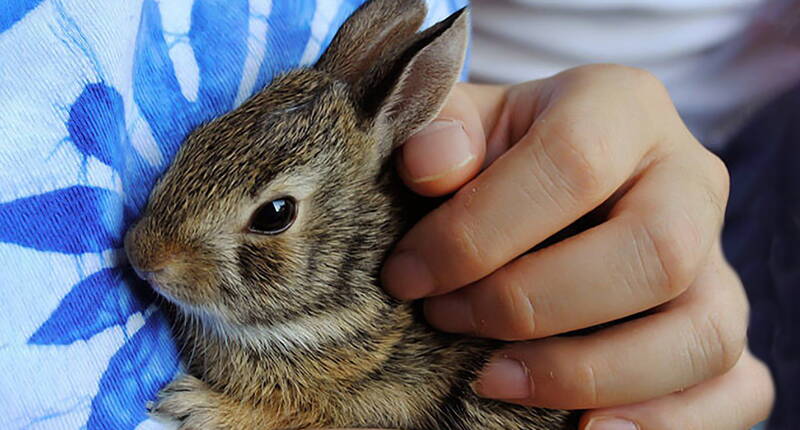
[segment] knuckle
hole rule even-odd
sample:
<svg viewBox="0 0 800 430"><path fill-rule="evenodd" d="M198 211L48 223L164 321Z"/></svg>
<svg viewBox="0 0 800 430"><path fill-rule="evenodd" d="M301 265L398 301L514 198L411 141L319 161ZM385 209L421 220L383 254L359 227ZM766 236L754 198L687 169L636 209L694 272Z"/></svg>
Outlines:
<svg viewBox="0 0 800 430"><path fill-rule="evenodd" d="M727 166L721 158L715 154L709 151L704 149L708 157L710 167L709 168L711 172L714 177L719 179L721 185L724 190L728 190L730 183L730 175Z"/></svg>
<svg viewBox="0 0 800 430"><path fill-rule="evenodd" d="M752 379L756 387L752 395L760 404L759 417L761 420L766 419L774 403L776 386L771 372L766 364L753 356L748 351L746 359L752 370Z"/></svg>
<svg viewBox="0 0 800 430"><path fill-rule="evenodd" d="M659 78L649 71L643 69L632 67L627 67L625 71L625 77L637 87L641 91L645 91L650 94L664 96L668 97L667 89Z"/></svg>
<svg viewBox="0 0 800 430"><path fill-rule="evenodd" d="M640 68L628 66L617 66L614 70L614 79L619 82L625 85L637 94L651 97L655 96L665 100L669 100L668 92L662 81L651 72L647 70Z"/></svg>
<svg viewBox="0 0 800 430"><path fill-rule="evenodd" d="M503 319L506 321L506 327L497 337L502 340L510 341L529 340L537 337L537 326L535 314L530 298L522 285L506 276L500 276L495 284L495 296L498 303L494 311L502 310Z"/></svg>
<svg viewBox="0 0 800 430"><path fill-rule="evenodd" d="M487 261L491 260L491 256L487 254L488 247L481 246L477 235L478 229L469 209L458 193L454 198L446 202L447 210L440 211L442 219L437 220L441 230L441 237L446 239L449 246L447 250L450 255L449 260L457 262L459 267L463 267L468 272L478 270L485 266Z"/></svg>
<svg viewBox="0 0 800 430"><path fill-rule="evenodd" d="M710 200L718 210L719 214L724 214L725 209L729 195L730 187L730 175L726 165L718 156L704 149L706 156L706 170L711 181Z"/></svg>
<svg viewBox="0 0 800 430"><path fill-rule="evenodd" d="M720 364L722 373L729 371L739 361L746 347L746 338L747 324L743 324L735 319L728 328L724 329L718 326L715 331L716 335L723 351Z"/></svg>
<svg viewBox="0 0 800 430"><path fill-rule="evenodd" d="M749 319L750 305L746 294L742 284L738 276L732 268L727 266L722 269L727 272L727 276L722 278L721 282L725 282L730 292L732 302L726 310L726 316L730 319L730 323L733 331L733 335L737 336L742 342L743 346L746 341Z"/></svg>
<svg viewBox="0 0 800 430"><path fill-rule="evenodd" d="M698 350L696 354L700 354L696 368L697 376L701 378L721 375L731 369L739 359L744 351L745 343L744 334L730 320L717 317L714 313L693 320L693 327L697 338Z"/></svg>
<svg viewBox="0 0 800 430"><path fill-rule="evenodd" d="M674 298L687 289L694 277L696 267L695 256L700 241L697 227L693 224L696 222L689 217L680 215L674 216L667 216L660 218L668 220L661 222L654 218L644 222L642 230L645 252L651 255L644 261L652 261L655 270L659 272L662 281L653 286L662 289L660 296L666 299Z"/></svg>
<svg viewBox="0 0 800 430"><path fill-rule="evenodd" d="M601 395L597 373L593 364L583 359L574 369L572 376L575 389L574 400L576 404L582 404L591 407L601 404Z"/></svg>
<svg viewBox="0 0 800 430"><path fill-rule="evenodd" d="M610 82L617 86L621 85L633 92L640 94L644 93L648 95L658 94L667 96L667 90L661 80L651 72L645 69L636 67L618 64L595 64L582 67L582 71L597 76L603 76Z"/></svg>
<svg viewBox="0 0 800 430"><path fill-rule="evenodd" d="M472 232L472 228L459 222L452 222L445 229L445 236L451 240L453 245L453 256L455 260L460 262L465 267L473 267L480 266L484 259L481 248L476 242L476 238Z"/></svg>
<svg viewBox="0 0 800 430"><path fill-rule="evenodd" d="M746 294L740 283L738 283L737 298L731 315L738 315L733 317L734 331L741 343L742 348L745 348L747 343L747 334L750 318L750 305Z"/></svg>
<svg viewBox="0 0 800 430"><path fill-rule="evenodd" d="M538 171L545 173L550 186L561 192L566 192L575 202L599 201L607 190L606 179L612 157L608 140L603 137L602 133L590 133L577 123L567 118L552 122L536 136L536 144L531 148L533 160Z"/></svg>

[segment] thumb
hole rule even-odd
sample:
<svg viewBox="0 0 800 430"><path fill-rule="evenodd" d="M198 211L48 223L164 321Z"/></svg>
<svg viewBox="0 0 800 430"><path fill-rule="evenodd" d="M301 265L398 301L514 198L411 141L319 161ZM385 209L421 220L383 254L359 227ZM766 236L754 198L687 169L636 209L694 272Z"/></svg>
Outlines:
<svg viewBox="0 0 800 430"><path fill-rule="evenodd" d="M411 137L400 147L396 158L398 173L407 186L416 193L427 196L440 196L454 192L478 173L483 163L486 151L486 142L480 114L473 98L469 97L462 85L457 85L450 94L441 112L433 122Z"/></svg>

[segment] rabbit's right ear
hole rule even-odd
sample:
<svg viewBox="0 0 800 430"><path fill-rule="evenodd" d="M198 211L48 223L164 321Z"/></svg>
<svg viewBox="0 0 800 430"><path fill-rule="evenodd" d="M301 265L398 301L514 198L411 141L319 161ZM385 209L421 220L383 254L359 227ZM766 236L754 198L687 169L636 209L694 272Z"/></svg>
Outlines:
<svg viewBox="0 0 800 430"><path fill-rule="evenodd" d="M347 20L315 67L327 72L349 85L351 94L362 115L383 144L377 150L379 159L385 159L393 149L433 120L439 112L459 75L465 55L468 35L467 12L463 9L422 32L417 32L427 14L423 0L371 0L366 3Z"/></svg>

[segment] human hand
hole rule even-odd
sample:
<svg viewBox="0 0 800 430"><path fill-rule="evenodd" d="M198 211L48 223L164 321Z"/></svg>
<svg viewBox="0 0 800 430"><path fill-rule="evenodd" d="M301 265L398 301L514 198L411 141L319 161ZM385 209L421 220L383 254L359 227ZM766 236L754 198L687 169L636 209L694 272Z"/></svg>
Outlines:
<svg viewBox="0 0 800 430"><path fill-rule="evenodd" d="M462 84L456 88L438 120L399 149L398 171L410 189L427 196L456 194L423 219L399 242L381 274L387 291L403 299L427 298L424 311L431 324L446 331L518 341L494 357L475 386L479 395L527 405L573 409L592 409L582 417L582 426L593 430L636 427L600 427L601 417L627 418L642 428L744 429L767 417L772 403L772 383L768 371L745 350L748 306L739 279L726 263L719 246L719 235L728 193L728 174L722 162L702 147L684 126L662 85L649 73L619 66L599 65L574 68L551 78L507 87ZM537 252L525 252L590 212L604 220L596 226ZM646 312L643 316L584 336L556 337L551 336Z"/></svg>

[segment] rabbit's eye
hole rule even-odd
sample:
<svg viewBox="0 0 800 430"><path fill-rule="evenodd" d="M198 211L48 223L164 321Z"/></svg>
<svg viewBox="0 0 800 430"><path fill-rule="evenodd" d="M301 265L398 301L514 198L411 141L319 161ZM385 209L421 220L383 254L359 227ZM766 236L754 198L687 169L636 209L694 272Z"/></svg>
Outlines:
<svg viewBox="0 0 800 430"><path fill-rule="evenodd" d="M274 235L282 232L289 228L295 220L296 214L296 201L290 197L284 197L265 203L256 210L251 219L248 228L252 232L260 234Z"/></svg>

